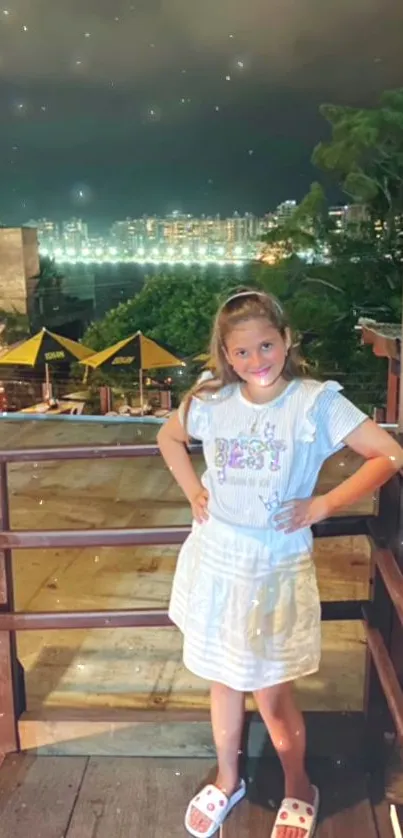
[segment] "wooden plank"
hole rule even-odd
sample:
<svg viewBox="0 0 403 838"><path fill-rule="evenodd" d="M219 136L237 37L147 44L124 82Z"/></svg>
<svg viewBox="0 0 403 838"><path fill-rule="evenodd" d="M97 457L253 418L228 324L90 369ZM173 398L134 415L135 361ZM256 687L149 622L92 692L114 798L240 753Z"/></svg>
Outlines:
<svg viewBox="0 0 403 838"><path fill-rule="evenodd" d="M27 773L35 760L35 757L30 755L21 756L20 754L13 754L5 757L1 763L0 768L3 768L0 772L0 815L1 817L5 805L17 786L22 784Z"/></svg>
<svg viewBox="0 0 403 838"><path fill-rule="evenodd" d="M87 758L32 758L25 755L8 756L0 770L0 797L1 803L0 838L26 838L31 835L43 838L58 838L66 834L76 796L84 775L87 763Z"/></svg>
<svg viewBox="0 0 403 838"><path fill-rule="evenodd" d="M91 758L85 776L66 838L121 838L129 836L152 836L158 838L184 838L184 815L189 801L203 784L212 779L208 772L214 771L214 763L208 760L164 759L160 760L129 758Z"/></svg>
<svg viewBox="0 0 403 838"><path fill-rule="evenodd" d="M247 783L247 791L246 800L239 804L224 824L220 838L254 838L258 836L269 838L274 824L279 804L283 795L283 782L281 770L278 762L271 759L247 759L242 773Z"/></svg>
<svg viewBox="0 0 403 838"><path fill-rule="evenodd" d="M240 803L230 815L222 828L220 838L257 838L257 836L265 836L265 838L269 838L275 821L276 811L250 802L250 800L246 799Z"/></svg>
<svg viewBox="0 0 403 838"><path fill-rule="evenodd" d="M319 826L316 833L315 838L344 838L347 836L354 836L354 838L379 838L379 834L376 827L371 806L368 800L363 800L326 816L322 810L319 819Z"/></svg>

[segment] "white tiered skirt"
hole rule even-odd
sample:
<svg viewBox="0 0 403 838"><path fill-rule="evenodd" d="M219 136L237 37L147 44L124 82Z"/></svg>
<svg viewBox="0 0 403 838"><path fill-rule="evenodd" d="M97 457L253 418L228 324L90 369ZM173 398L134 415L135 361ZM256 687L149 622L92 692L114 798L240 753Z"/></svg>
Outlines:
<svg viewBox="0 0 403 838"><path fill-rule="evenodd" d="M313 673L319 668L321 644L321 609L314 565L310 553L301 548L301 534L296 534L294 551L292 535L288 543L287 555L276 555L276 531L234 527L210 517L203 525L194 522L191 533L180 551L173 586L169 611L170 617L184 635L183 659L186 667L197 676L207 680L222 683L236 690L247 692L269 687Z"/></svg>

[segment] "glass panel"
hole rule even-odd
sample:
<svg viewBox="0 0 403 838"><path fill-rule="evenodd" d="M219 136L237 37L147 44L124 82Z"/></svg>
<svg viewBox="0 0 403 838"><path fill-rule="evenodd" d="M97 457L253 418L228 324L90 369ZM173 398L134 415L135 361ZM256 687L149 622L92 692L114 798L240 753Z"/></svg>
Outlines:
<svg viewBox="0 0 403 838"><path fill-rule="evenodd" d="M29 709L43 704L60 706L207 707L208 699L207 685L186 671L182 664L180 633L174 629L118 629L69 631L21 632L18 638L19 655L26 672ZM20 529L51 529L160 526L190 524L190 508L159 457L136 459L23 463L9 466L12 527ZM167 607L179 547L161 547L16 550L14 554L16 609L31 611L84 610ZM320 672L297 685L305 709L359 709L362 705L363 673L365 646L360 623L327 623L323 625L323 656ZM154 443L157 426L149 424L47 421L2 423L4 446L36 447L57 445ZM365 537L315 540L315 557L322 600L362 599L368 596L369 546ZM345 450L324 466L318 486L321 492L356 470L360 459ZM368 512L373 507L370 498L354 511ZM198 466L202 468L202 457L197 457Z"/></svg>

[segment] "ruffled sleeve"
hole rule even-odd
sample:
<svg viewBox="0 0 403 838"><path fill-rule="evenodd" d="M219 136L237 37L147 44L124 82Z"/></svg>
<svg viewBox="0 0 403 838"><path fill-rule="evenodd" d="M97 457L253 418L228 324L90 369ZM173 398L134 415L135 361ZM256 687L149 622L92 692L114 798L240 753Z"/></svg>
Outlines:
<svg viewBox="0 0 403 838"><path fill-rule="evenodd" d="M195 439L206 443L210 437L211 421L211 403L208 399L192 397L187 417L187 431L188 435ZM184 427L184 419L185 409L183 401L178 410L178 414L180 422Z"/></svg>
<svg viewBox="0 0 403 838"><path fill-rule="evenodd" d="M321 454L325 459L343 448L345 438L369 417L341 394L342 387L337 381L327 381L323 383L308 380L304 384L305 394L305 403L303 413L303 419L300 431L300 439L305 442L316 444Z"/></svg>

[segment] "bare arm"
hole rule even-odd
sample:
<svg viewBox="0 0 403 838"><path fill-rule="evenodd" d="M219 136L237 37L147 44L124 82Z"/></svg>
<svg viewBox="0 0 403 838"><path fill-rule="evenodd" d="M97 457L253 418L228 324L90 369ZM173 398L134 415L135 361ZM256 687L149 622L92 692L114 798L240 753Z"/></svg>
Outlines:
<svg viewBox="0 0 403 838"><path fill-rule="evenodd" d="M325 496L328 507L328 514L332 515L342 507L349 506L371 492L376 490L386 482L399 470L403 467L403 450L395 439L369 418L345 438L345 442L348 447L366 459L366 461L357 471L338 486L328 492Z"/></svg>
<svg viewBox="0 0 403 838"><path fill-rule="evenodd" d="M161 428L157 436L157 442L163 457L167 465L173 476L191 504L193 503L197 495L204 490L204 488L194 468L190 457L186 448L186 435L179 419L178 413L176 411Z"/></svg>
<svg viewBox="0 0 403 838"><path fill-rule="evenodd" d="M301 500L294 500L285 503L282 510L275 517L277 528L291 533L302 527L308 527L334 514L342 508L351 505L383 485L398 471L403 468L403 451L399 444L384 430L368 418L343 440L347 446L366 459L365 463L351 476L325 494Z"/></svg>

